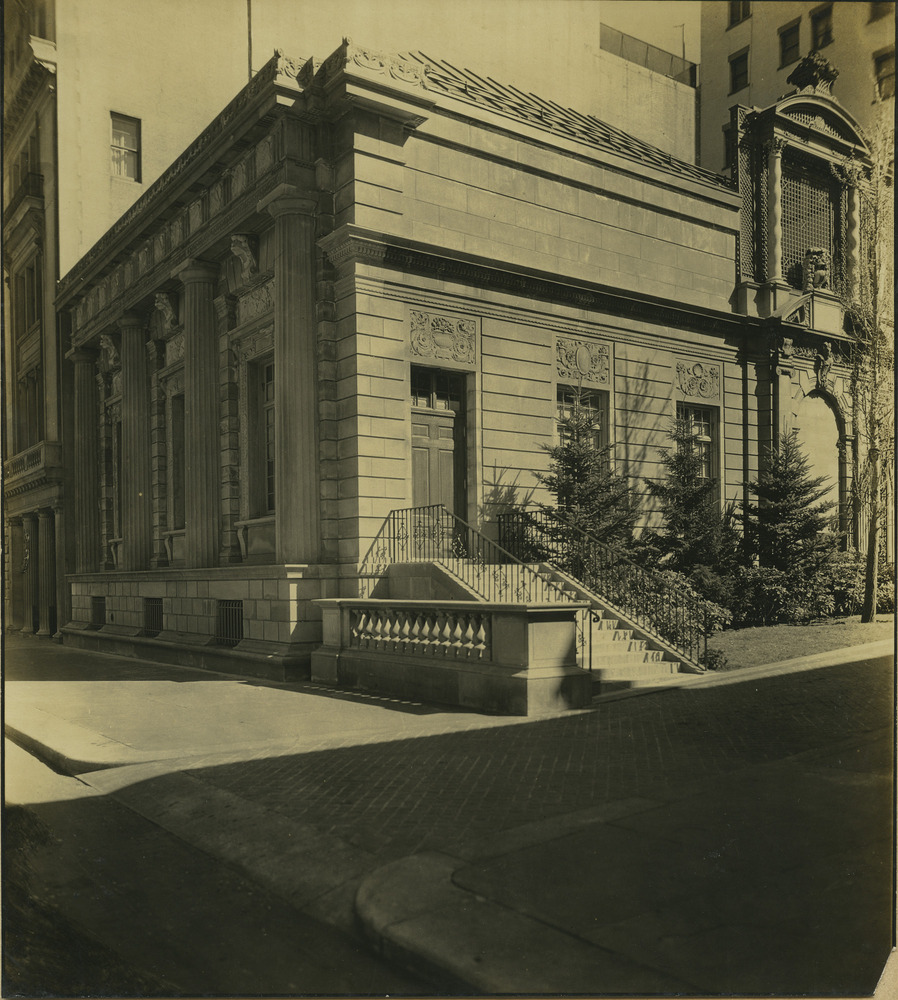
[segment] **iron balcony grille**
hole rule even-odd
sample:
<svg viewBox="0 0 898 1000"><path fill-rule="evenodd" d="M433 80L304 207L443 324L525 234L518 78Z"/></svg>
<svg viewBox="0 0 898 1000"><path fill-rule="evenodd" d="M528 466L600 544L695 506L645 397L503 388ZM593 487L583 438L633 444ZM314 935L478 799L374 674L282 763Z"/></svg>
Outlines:
<svg viewBox="0 0 898 1000"><path fill-rule="evenodd" d="M90 623L92 628L100 628L106 624L106 596L91 596L91 610Z"/></svg>
<svg viewBox="0 0 898 1000"><path fill-rule="evenodd" d="M243 600L218 600L217 627L215 640L218 645L234 647L243 639Z"/></svg>
<svg viewBox="0 0 898 1000"><path fill-rule="evenodd" d="M148 597L144 599L144 632L146 635L153 636L157 635L163 629L163 599L160 597Z"/></svg>

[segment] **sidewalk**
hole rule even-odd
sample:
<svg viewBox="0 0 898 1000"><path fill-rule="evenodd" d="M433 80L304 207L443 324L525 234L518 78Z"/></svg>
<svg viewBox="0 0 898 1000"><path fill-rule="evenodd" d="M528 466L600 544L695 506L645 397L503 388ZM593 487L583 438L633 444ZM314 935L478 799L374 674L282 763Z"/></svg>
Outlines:
<svg viewBox="0 0 898 1000"><path fill-rule="evenodd" d="M637 698L601 702L592 709L539 720L496 718L294 684L274 684L109 657L16 638L7 641L6 730L15 742L262 884L301 911L350 932L358 926L389 956L431 977L441 991L492 993L870 993L890 947L892 837L892 656L889 642L721 675Z"/></svg>

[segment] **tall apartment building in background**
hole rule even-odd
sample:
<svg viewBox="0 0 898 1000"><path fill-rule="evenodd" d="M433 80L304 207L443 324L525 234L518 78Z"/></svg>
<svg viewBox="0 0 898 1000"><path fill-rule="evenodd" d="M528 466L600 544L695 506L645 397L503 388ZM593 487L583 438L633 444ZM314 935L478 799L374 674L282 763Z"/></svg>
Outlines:
<svg viewBox="0 0 898 1000"><path fill-rule="evenodd" d="M730 169L725 132L730 126L730 109L735 105L764 108L794 88L787 79L801 58L817 51L838 69L839 75L833 87L833 95L864 129L870 126L880 101L894 96L895 60L895 3L846 0L817 4L792 0L715 0L702 4L701 41L700 161L705 168L717 171Z"/></svg>

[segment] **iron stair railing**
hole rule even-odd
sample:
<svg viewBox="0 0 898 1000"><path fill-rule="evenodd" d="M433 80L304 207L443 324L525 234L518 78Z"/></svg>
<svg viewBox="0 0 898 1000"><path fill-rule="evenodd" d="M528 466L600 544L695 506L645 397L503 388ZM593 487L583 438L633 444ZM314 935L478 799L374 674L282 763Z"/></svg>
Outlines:
<svg viewBox="0 0 898 1000"><path fill-rule="evenodd" d="M561 517L542 510L520 509L499 515L499 536L501 545L525 561L553 563L598 596L603 598L648 631L656 634L695 666L702 666L706 657L708 636L711 632L709 603L699 595L684 589L680 584L629 560L618 550L596 539L580 529L566 523Z"/></svg>
<svg viewBox="0 0 898 1000"><path fill-rule="evenodd" d="M362 562L359 572L360 597L369 597L376 581L380 579L391 563L434 562L444 566L485 601L497 603L567 603L576 600L564 587L535 571L515 556L440 504L393 510L388 514Z"/></svg>

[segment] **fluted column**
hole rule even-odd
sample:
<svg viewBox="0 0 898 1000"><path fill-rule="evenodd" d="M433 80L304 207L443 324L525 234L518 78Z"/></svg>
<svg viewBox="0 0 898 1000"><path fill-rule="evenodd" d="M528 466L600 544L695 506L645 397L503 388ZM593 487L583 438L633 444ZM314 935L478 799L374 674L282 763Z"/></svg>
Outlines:
<svg viewBox="0 0 898 1000"><path fill-rule="evenodd" d="M122 411L123 477L121 482L123 523L122 528L123 550L120 567L131 570L148 568L150 561L152 546L152 504L149 413L145 322L139 315L127 313L119 320L120 338L120 355L122 367Z"/></svg>
<svg viewBox="0 0 898 1000"><path fill-rule="evenodd" d="M34 513L23 514L23 559L22 570L24 579L23 596L23 619L22 632L28 634L35 632L35 610L39 603L38 588L38 518Z"/></svg>
<svg viewBox="0 0 898 1000"><path fill-rule="evenodd" d="M189 568L217 565L219 531L219 493L218 348L214 302L218 266L207 262L190 259L174 276L183 282L183 306L185 397L185 563Z"/></svg>
<svg viewBox="0 0 898 1000"><path fill-rule="evenodd" d="M38 592L39 626L37 635L41 637L51 637L55 631L55 622L52 620L56 597L55 548L53 534L53 512L48 509L40 509L38 517Z"/></svg>
<svg viewBox="0 0 898 1000"><path fill-rule="evenodd" d="M9 557L8 626L10 631L21 631L25 622L23 603L24 584L23 575L24 558L23 539L23 524L22 519L17 517L10 520L9 531L9 542L10 546Z"/></svg>
<svg viewBox="0 0 898 1000"><path fill-rule="evenodd" d="M313 563L318 561L320 549L320 504L318 430L317 320L315 306L315 201L290 185L282 185L259 205L259 211L266 209L275 218L275 304L274 308L275 372L275 426L277 457L275 475L276 559L283 563Z"/></svg>
<svg viewBox="0 0 898 1000"><path fill-rule="evenodd" d="M65 552L64 515L64 506L61 501L53 504L56 575L56 630L54 638L61 640L63 638L61 628L70 620L69 607L69 589L65 577L66 556Z"/></svg>
<svg viewBox="0 0 898 1000"><path fill-rule="evenodd" d="M768 215L767 264L767 281L782 281L782 254L783 240L782 217L782 153L786 143L782 139L775 137L767 144L768 185L767 200Z"/></svg>
<svg viewBox="0 0 898 1000"><path fill-rule="evenodd" d="M97 570L100 546L99 517L100 505L99 460L98 391L96 377L96 353L79 347L69 352L66 357L74 364L74 418L73 439L76 450L74 465L74 488L76 572L93 572Z"/></svg>

